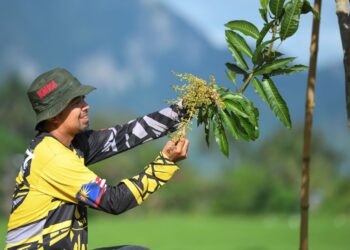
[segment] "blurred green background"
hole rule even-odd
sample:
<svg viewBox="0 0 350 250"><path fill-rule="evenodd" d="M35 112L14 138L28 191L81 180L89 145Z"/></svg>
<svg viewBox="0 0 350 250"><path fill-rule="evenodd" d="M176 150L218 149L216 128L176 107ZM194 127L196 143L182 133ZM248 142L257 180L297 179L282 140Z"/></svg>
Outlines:
<svg viewBox="0 0 350 250"><path fill-rule="evenodd" d="M218 161L211 171L204 170L190 159L180 163L181 169L175 176L173 180L152 196L141 206L123 215L117 216L105 215L101 212L90 211L89 231L90 247L125 244L137 244L146 245L154 249L244 249L248 250L279 249L296 249L298 245L299 225L299 196L302 138L302 130L297 127L291 131L277 130L257 145L252 146L248 143L231 142L238 159ZM343 156L331 148L327 143L322 133L315 130L312 155L310 206L310 249L348 249L350 242L348 235L350 227L349 217L350 199L350 182L348 176L340 174L337 167L341 164ZM33 131L34 117L25 94L26 86L14 74L0 85L0 112L1 124L0 131L1 211L0 236L4 240L15 177L22 158L22 154L31 138L35 135ZM120 179L134 175L148 162L152 160L167 139L163 138L94 165L91 168L111 184L117 184ZM116 113L117 119L110 119L99 112L93 119L92 124L98 127L115 123L128 122L130 114ZM190 148L198 148L209 158L223 158L215 147L208 148L202 139L194 140Z"/></svg>
<svg viewBox="0 0 350 250"><path fill-rule="evenodd" d="M213 73L220 84L228 86L224 71L224 62L231 60L229 50L212 43L211 38L225 44L223 24L232 19L257 20L259 1L244 1L237 7L234 1L170 1L162 0L96 1L92 0L56 1L37 0L24 2L0 1L0 236L0 249L5 241L7 222L15 180L24 152L34 135L34 115L26 96L28 86L38 74L54 67L65 67L85 83L97 86L97 90L86 98L90 104L91 128L97 129L128 122L138 116L163 108L166 99L175 98L170 86L175 82L171 70L192 73L204 78ZM206 146L202 128L194 128L188 134L191 144L188 159L180 163L181 169L171 181L139 207L119 216L106 215L101 212L89 211L89 247L134 244L145 245L154 250L191 249L283 250L298 249L301 166L306 80L306 73L278 80L279 88L289 106L293 122L292 130L285 130L262 102L255 102L260 111L261 138L251 143L230 141L230 158L226 159L218 150L212 139L210 149ZM311 160L310 219L310 249L323 250L348 250L350 245L350 174L348 149L350 140L346 126L341 48L338 31L334 29L336 20L334 5L328 2L325 6L325 22L321 29L320 65L316 90L316 101ZM167 138L148 143L92 166L93 170L110 184L117 184L121 179L135 175L158 154ZM308 64L309 35L311 28L309 18L301 23L301 30L284 50L292 56L300 57L299 63ZM222 33L208 39L215 17L223 17L216 26ZM260 29L262 23L255 23Z"/></svg>

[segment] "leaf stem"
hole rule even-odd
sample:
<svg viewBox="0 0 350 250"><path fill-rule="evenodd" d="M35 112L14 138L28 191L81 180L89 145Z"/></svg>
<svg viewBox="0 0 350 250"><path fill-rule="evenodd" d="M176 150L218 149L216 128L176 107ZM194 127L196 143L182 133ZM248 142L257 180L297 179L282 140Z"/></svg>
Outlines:
<svg viewBox="0 0 350 250"><path fill-rule="evenodd" d="M250 73L245 80L242 86L238 91L238 93L242 94L245 90L249 84L251 79L252 79L253 75L253 73Z"/></svg>
<svg viewBox="0 0 350 250"><path fill-rule="evenodd" d="M272 39L273 41L276 37L277 30L275 29L277 29L276 25L277 24L273 25L272 30ZM269 45L268 54L269 55L270 55L272 51L273 47L274 41Z"/></svg>

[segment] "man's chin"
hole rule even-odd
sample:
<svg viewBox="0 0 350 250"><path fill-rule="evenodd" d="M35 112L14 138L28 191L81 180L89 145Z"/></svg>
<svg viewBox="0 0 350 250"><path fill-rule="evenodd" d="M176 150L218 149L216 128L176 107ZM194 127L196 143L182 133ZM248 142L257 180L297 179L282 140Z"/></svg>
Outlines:
<svg viewBox="0 0 350 250"><path fill-rule="evenodd" d="M84 122L86 123L83 123L80 130L81 132L84 131L88 130L89 128L89 122Z"/></svg>

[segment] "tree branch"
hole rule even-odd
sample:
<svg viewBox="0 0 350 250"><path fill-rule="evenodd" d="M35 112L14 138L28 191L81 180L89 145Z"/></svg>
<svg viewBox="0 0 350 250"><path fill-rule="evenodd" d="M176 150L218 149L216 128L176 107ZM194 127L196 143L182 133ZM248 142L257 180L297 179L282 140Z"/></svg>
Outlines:
<svg viewBox="0 0 350 250"><path fill-rule="evenodd" d="M348 122L348 126L350 129L350 22L349 3L350 1L346 0L336 0L336 13L338 17L338 21L340 32L342 43L344 59L343 60L345 72L345 87L346 99L346 103Z"/></svg>

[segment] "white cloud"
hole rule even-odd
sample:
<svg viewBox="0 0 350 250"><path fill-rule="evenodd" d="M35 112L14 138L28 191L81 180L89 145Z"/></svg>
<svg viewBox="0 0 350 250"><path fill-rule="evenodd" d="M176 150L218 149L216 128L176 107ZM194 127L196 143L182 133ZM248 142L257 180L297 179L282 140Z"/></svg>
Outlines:
<svg viewBox="0 0 350 250"><path fill-rule="evenodd" d="M77 66L77 73L80 77L81 81L95 86L99 86L106 87L113 90L122 91L124 90L133 83L132 75L126 70L120 67L114 59L107 53L102 52L98 52L91 55L79 62Z"/></svg>
<svg viewBox="0 0 350 250"><path fill-rule="evenodd" d="M77 74L82 82L96 86L104 87L110 89L112 92L121 93L125 91L130 87L136 84L147 85L153 83L155 76L155 68L146 59L146 57L143 52L142 46L135 40L128 41L128 46L126 49L127 59L123 64L116 62L118 61L109 54L111 53L103 52L96 52L86 57L77 64Z"/></svg>
<svg viewBox="0 0 350 250"><path fill-rule="evenodd" d="M7 72L14 72L18 73L21 78L27 83L29 83L33 81L39 74L40 73L40 69L39 65L35 62L35 60L28 56L29 55L24 54L13 48L10 48L5 50L6 52L2 58L1 60L1 64L3 65Z"/></svg>
<svg viewBox="0 0 350 250"><path fill-rule="evenodd" d="M175 40L172 30L173 32L173 26L171 20L166 12L164 12L158 8L155 8L151 15L150 24L149 24L152 31L153 32L158 35L157 36L154 40L156 44L157 50L162 52L170 50L175 44Z"/></svg>
<svg viewBox="0 0 350 250"><path fill-rule="evenodd" d="M131 76L132 74L135 81L136 81L143 85L150 85L154 81L156 72L152 62L149 61L150 56L147 55L148 51L146 47L141 43L139 37L130 37L127 43L126 51L127 59L126 64Z"/></svg>

